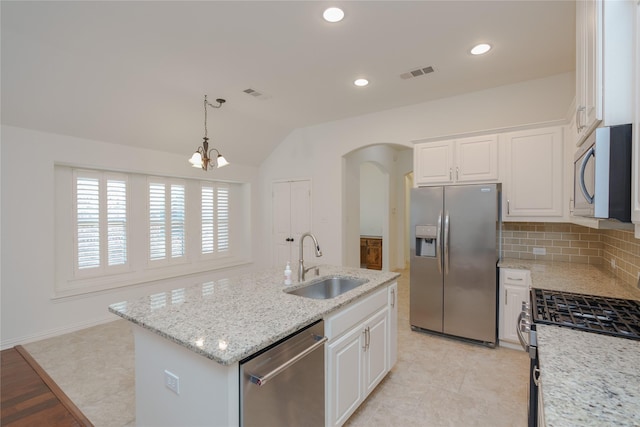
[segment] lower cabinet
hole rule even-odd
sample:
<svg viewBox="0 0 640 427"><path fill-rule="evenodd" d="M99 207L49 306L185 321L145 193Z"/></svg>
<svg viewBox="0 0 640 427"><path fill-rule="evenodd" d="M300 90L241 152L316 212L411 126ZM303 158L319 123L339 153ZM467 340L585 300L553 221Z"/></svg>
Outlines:
<svg viewBox="0 0 640 427"><path fill-rule="evenodd" d="M522 310L522 301L529 301L529 292L530 274L528 270L508 269L500 268L500 300L499 315L500 319L499 326L499 339L501 343L506 342L520 346L517 331L517 319Z"/></svg>
<svg viewBox="0 0 640 427"><path fill-rule="evenodd" d="M397 326L397 284L393 283L358 302L325 319L325 333L329 339L327 350L327 368L326 389L327 397L326 426L341 426L352 414L391 369L390 356L397 357L397 333L391 329Z"/></svg>

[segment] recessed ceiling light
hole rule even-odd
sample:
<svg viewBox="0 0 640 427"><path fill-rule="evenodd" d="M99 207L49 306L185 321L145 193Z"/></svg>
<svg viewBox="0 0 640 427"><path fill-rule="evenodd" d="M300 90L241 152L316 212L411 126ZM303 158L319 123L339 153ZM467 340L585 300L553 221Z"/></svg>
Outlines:
<svg viewBox="0 0 640 427"><path fill-rule="evenodd" d="M470 53L474 55L481 55L486 53L491 49L491 45L484 43L482 43L475 46L471 49Z"/></svg>
<svg viewBox="0 0 640 427"><path fill-rule="evenodd" d="M354 85L361 87L367 86L369 83L370 82L366 79L362 78L359 78L354 81Z"/></svg>
<svg viewBox="0 0 640 427"><path fill-rule="evenodd" d="M330 7L323 12L323 18L328 22L334 23L337 22L341 21L344 17L344 13L340 8L334 7Z"/></svg>

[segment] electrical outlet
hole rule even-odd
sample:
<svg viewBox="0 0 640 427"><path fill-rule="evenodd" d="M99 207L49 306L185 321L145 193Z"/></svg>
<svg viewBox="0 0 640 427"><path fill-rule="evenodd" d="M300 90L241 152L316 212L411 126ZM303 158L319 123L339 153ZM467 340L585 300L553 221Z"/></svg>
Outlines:
<svg viewBox="0 0 640 427"><path fill-rule="evenodd" d="M616 264L615 259L611 259L610 262L611 269L614 270L616 269Z"/></svg>
<svg viewBox="0 0 640 427"><path fill-rule="evenodd" d="M166 370L164 371L165 379L165 386L174 392L174 393L179 394L179 377L176 375Z"/></svg>
<svg viewBox="0 0 640 427"><path fill-rule="evenodd" d="M533 254L536 255L546 255L546 248L542 248L534 247L533 250Z"/></svg>

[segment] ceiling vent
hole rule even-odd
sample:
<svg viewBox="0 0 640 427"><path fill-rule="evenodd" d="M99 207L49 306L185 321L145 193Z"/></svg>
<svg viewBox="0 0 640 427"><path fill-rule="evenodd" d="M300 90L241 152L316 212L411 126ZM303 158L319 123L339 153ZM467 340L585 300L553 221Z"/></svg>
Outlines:
<svg viewBox="0 0 640 427"><path fill-rule="evenodd" d="M403 79L408 79L421 76L427 74L434 72L434 68L431 66L427 66L429 67L419 68L402 74L399 76Z"/></svg>
<svg viewBox="0 0 640 427"><path fill-rule="evenodd" d="M243 92L256 98L263 99L268 99L271 97L267 95L252 88L248 88L244 90L243 91Z"/></svg>

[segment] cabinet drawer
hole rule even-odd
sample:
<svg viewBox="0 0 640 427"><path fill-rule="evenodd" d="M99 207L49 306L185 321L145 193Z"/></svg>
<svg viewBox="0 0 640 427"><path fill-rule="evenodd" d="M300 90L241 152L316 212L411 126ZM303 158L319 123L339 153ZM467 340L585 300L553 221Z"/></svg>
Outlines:
<svg viewBox="0 0 640 427"><path fill-rule="evenodd" d="M504 269L504 283L516 285L520 285L524 287L528 287L529 283L528 279L529 273L527 270Z"/></svg>
<svg viewBox="0 0 640 427"><path fill-rule="evenodd" d="M336 338L346 331L363 321L369 316L382 307L386 306L388 302L387 290L388 286L385 286L371 294L373 295L366 296L360 301L350 304L345 308L335 313L330 314L325 320L325 334L329 340Z"/></svg>

